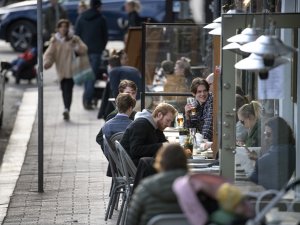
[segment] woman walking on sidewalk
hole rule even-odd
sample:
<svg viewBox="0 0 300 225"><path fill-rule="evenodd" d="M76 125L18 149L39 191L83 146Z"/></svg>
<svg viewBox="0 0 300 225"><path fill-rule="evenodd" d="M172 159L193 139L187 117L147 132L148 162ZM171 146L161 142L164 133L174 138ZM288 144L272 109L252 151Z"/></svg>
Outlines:
<svg viewBox="0 0 300 225"><path fill-rule="evenodd" d="M81 40L78 36L69 33L70 23L67 19L61 19L57 24L57 32L50 40L50 44L48 48L44 54L44 68L48 69L54 64L56 65L56 69L58 77L60 81L60 85L62 92L63 101L65 109L63 115L64 120L69 120L70 118L69 113L72 100L72 94L74 83L72 77L74 75L75 71L74 63L76 56L81 56L87 53L87 47Z"/></svg>

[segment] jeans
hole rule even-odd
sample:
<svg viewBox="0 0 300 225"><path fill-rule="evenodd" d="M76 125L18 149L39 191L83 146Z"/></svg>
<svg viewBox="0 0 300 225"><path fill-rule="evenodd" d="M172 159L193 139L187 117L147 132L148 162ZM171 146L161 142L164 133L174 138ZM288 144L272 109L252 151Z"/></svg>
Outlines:
<svg viewBox="0 0 300 225"><path fill-rule="evenodd" d="M61 87L63 100L65 109L68 109L66 110L70 111L70 109L72 101L72 94L74 83L72 78L68 78L67 80L66 78L61 80L60 85Z"/></svg>
<svg viewBox="0 0 300 225"><path fill-rule="evenodd" d="M94 90L95 78L93 80L89 80L84 83L84 87L83 100L86 104L91 104L94 96ZM100 67L101 63L101 58L102 54L89 54L89 61L93 71L95 75L96 76L99 72Z"/></svg>

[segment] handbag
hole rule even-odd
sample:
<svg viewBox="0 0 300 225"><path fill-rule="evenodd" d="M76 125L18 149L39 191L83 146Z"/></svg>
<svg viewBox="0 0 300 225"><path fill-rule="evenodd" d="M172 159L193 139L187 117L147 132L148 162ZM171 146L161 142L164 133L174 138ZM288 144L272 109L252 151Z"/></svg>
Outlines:
<svg viewBox="0 0 300 225"><path fill-rule="evenodd" d="M85 81L96 79L95 78L94 74L91 68L88 68L84 70L79 72L74 75L73 74L73 78L74 84L78 85L82 85Z"/></svg>
<svg viewBox="0 0 300 225"><path fill-rule="evenodd" d="M75 73L73 74L73 78L72 76L75 85L81 85L87 81L90 80L94 80L95 78L94 72L93 71L89 63L89 60L87 54L81 56L77 56L74 60Z"/></svg>

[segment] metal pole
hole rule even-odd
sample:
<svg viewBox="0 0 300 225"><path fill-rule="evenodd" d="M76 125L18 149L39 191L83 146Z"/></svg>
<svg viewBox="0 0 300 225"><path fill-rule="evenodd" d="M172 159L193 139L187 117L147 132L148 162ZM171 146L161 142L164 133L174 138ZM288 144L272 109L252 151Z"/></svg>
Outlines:
<svg viewBox="0 0 300 225"><path fill-rule="evenodd" d="M43 39L42 30L43 22L42 24L43 19L42 14L42 0L38 0L37 3L37 30L38 52L38 192L44 192L43 187L43 153L44 151L43 146L44 142L43 137Z"/></svg>

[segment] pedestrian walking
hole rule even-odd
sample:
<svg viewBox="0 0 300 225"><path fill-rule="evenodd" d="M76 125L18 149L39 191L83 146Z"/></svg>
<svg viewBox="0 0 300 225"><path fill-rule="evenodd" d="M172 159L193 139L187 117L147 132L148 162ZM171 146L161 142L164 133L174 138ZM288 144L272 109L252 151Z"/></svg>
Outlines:
<svg viewBox="0 0 300 225"><path fill-rule="evenodd" d="M70 21L63 19L58 22L57 27L57 31L54 36L50 40L50 44L46 51L44 55L44 68L48 69L54 64L56 65L56 69L58 77L60 81L60 86L62 91L62 95L65 109L63 115L64 120L69 120L70 116L69 114L72 101L72 95L74 83L72 77L75 72L74 67L74 63L76 56L83 55L87 53L87 47L81 40L78 36L69 33Z"/></svg>
<svg viewBox="0 0 300 225"><path fill-rule="evenodd" d="M101 0L90 0L90 8L81 14L81 15L77 20L75 26L75 34L78 35L87 46L88 48L88 52L89 60L96 77L99 74L101 62L102 53L106 46L108 39L108 32L106 20L101 13ZM94 95L94 91L95 77L94 79L86 81L84 85L83 104L84 108L88 110L93 109L92 103Z"/></svg>

